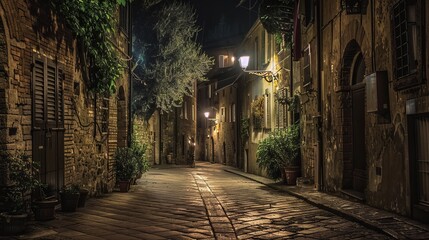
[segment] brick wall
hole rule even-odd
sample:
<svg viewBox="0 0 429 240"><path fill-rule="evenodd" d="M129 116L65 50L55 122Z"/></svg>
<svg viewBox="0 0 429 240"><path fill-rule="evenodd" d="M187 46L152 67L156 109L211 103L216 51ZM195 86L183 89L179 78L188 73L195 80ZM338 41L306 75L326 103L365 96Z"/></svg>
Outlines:
<svg viewBox="0 0 429 240"><path fill-rule="evenodd" d="M76 51L76 41L73 40L71 32L62 24L50 18L49 7L33 1L16 0L18 1L2 1L0 5L1 20L4 27L0 27L0 48L3 56L7 56L7 60L0 57L0 127L3 136L0 140L0 148L9 150L20 149L25 149L28 155L32 155L33 146L32 123L32 69L33 57L37 55L44 59L56 61L64 69L64 164L64 184L79 183L89 188L93 194L112 190L115 181L113 171L113 156L117 143L117 107L118 101L115 93L110 98L107 118L109 130L108 135L103 135L99 129L102 117L100 113L101 103L100 98L88 92L82 79ZM125 99L128 99L127 69L117 84L124 87ZM118 125L124 128L128 126ZM41 159L32 159L38 161Z"/></svg>

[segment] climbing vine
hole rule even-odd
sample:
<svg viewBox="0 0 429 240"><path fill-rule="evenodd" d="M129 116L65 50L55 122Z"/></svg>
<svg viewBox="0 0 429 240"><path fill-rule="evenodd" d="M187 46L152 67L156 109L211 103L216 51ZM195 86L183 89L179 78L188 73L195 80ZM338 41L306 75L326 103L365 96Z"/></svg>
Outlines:
<svg viewBox="0 0 429 240"><path fill-rule="evenodd" d="M90 90L99 93L111 93L115 91L116 81L119 77L124 65L124 61L120 59L114 44L112 40L115 33L116 20L115 16L118 5L125 5L128 0L107 0L103 1L83 0L49 0L56 14L65 22L75 35L78 41L78 51L82 67L83 76Z"/></svg>

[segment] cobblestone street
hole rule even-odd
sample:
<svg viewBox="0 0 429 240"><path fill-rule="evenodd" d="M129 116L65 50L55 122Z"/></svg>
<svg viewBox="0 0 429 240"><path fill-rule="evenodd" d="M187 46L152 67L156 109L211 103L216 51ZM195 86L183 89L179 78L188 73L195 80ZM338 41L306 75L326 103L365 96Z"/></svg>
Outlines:
<svg viewBox="0 0 429 240"><path fill-rule="evenodd" d="M178 168L152 169L142 177L138 185L133 186L129 193L113 193L101 198L93 198L89 200L87 206L74 213L58 213L55 220L36 225L32 235L21 236L21 238L62 239L248 239L388 239L388 237L328 212L315 207L295 197L270 189L264 185L231 173L225 172L221 165L204 163L198 163L196 168Z"/></svg>

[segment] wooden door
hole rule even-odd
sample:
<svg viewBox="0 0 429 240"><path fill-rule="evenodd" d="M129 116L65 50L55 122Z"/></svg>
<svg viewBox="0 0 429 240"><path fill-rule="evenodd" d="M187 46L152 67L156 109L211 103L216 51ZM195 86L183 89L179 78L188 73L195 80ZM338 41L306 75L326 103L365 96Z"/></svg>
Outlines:
<svg viewBox="0 0 429 240"><path fill-rule="evenodd" d="M353 164L353 189L358 191L363 192L367 185L367 170L366 157L365 150L366 152L365 141L365 89L364 84L360 84L353 86L352 95L352 126L353 134L352 140L353 146L352 150Z"/></svg>
<svg viewBox="0 0 429 240"><path fill-rule="evenodd" d="M54 62L39 57L35 57L33 65L32 92L33 106L32 104L33 118L33 160L40 162L40 177L42 182L48 184L50 192L47 194L56 194L60 188L64 183L64 106L63 89L64 75L62 70L58 68Z"/></svg>
<svg viewBox="0 0 429 240"><path fill-rule="evenodd" d="M414 132L413 137L414 143L411 147L415 151L411 154L413 161L412 165L413 169L412 175L414 203L413 215L416 217L421 219L425 222L429 222L429 146L429 116L424 116L420 117L416 117L414 123Z"/></svg>

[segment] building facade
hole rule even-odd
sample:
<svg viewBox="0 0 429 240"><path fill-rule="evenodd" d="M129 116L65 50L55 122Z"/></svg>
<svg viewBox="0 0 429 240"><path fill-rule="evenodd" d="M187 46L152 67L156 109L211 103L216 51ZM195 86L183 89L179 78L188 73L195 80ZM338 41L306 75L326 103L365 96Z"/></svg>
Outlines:
<svg viewBox="0 0 429 240"><path fill-rule="evenodd" d="M249 56L249 63L247 67L240 77L238 97L239 98L237 118L240 124L239 125L241 140L240 144L241 148L241 160L244 171L260 175L265 175L262 169L257 166L256 159L256 153L259 142L266 137L280 125L277 117L278 105L275 99L276 90L287 83L279 80L284 78L284 71L279 59L280 44L275 41L274 35L268 33L264 28L259 19L249 31L240 45L238 52L239 56ZM247 127L248 136L244 137L241 135L243 128ZM269 71L272 76L264 77L264 71Z"/></svg>
<svg viewBox="0 0 429 240"><path fill-rule="evenodd" d="M351 4L352 1L318 1L316 5L306 1L301 1L301 50L302 56L299 61L301 73L302 92L307 96L301 96L302 158L303 165L311 166L304 174L314 179L319 189L337 192L364 201L370 205L422 219L428 219L429 194L428 151L427 144L429 107L427 103L428 93L427 73L429 52L426 46L429 7L426 1L388 0L384 1L360 1L356 4Z"/></svg>
<svg viewBox="0 0 429 240"><path fill-rule="evenodd" d="M134 129L137 140L146 145L147 149L146 156L149 162L154 165L165 164L188 165L194 165L196 150L197 113L196 106L196 81L193 86L193 92L191 96L183 96L183 101L180 107L173 108L171 112L161 112L157 109L147 121L141 117L135 115L134 122Z"/></svg>
<svg viewBox="0 0 429 240"><path fill-rule="evenodd" d="M62 19L47 13L51 11L49 4L31 1L0 1L0 47L1 51L0 80L0 149L10 152L22 150L34 160L40 163L41 180L49 186L50 194L56 194L63 185L78 184L89 189L93 195L113 190L115 184L114 163L114 154L118 146L127 146L129 137L129 68L125 68L116 83L116 92L111 95L102 96L90 93L82 76L85 69L81 68L77 44L71 31L60 21ZM128 39L130 35L129 22L129 8L124 7L117 11L118 23L116 36L113 41L121 58L128 59L130 54ZM3 181L2 185L8 184Z"/></svg>
<svg viewBox="0 0 429 240"><path fill-rule="evenodd" d="M209 146L214 141L213 153L206 147L205 156L212 154L215 162L230 164L225 158L236 157L236 165L247 172L262 175L266 174L256 165L256 153L259 141L265 138L271 131L299 122L301 131L301 176L314 181L316 189L336 193L365 202L370 205L426 221L429 215L428 130L428 90L427 75L429 50L426 45L427 40L429 4L422 0L368 1L312 1L295 1L293 36L293 42L277 43L271 35L266 32L260 22L256 22L237 49L235 55L237 59L244 55L250 56L249 65L233 84L216 89L218 96L208 106L216 111L215 119L218 123L202 132ZM236 103L236 121L234 127L237 132L237 157L223 149L224 139L235 139L227 134L231 129L219 123L227 116L226 106ZM298 108L293 110L278 100L297 95L299 101ZM209 86L219 86L216 80L208 83L203 91L210 95ZM241 136L242 125L249 126L247 139ZM271 81L262 75L267 70L277 77ZM227 96L228 88L233 89L237 89L236 95ZM219 129L219 143L215 142L218 133L213 134L214 128Z"/></svg>

